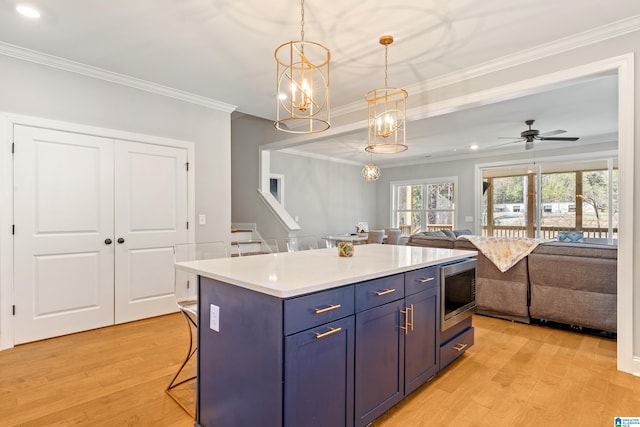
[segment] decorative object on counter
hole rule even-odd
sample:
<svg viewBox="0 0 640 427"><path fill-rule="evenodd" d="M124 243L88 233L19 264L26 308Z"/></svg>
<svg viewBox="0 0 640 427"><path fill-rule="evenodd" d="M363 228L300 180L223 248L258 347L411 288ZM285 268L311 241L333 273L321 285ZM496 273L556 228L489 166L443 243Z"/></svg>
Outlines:
<svg viewBox="0 0 640 427"><path fill-rule="evenodd" d="M340 257L352 257L354 252L354 246L352 242L339 242L338 245L338 252Z"/></svg>
<svg viewBox="0 0 640 427"><path fill-rule="evenodd" d="M381 88L376 88L368 92L365 96L368 106L368 144L365 150L370 153L391 154L399 153L407 150L405 135L405 123L407 91L403 89L388 87L388 47L394 40L392 35L382 35L378 42L385 47L385 86Z"/></svg>
<svg viewBox="0 0 640 427"><path fill-rule="evenodd" d="M277 106L275 128L281 131L292 133L309 134L327 130L330 126L329 80L330 52L328 48L316 42L304 41L304 0L301 0L301 39L297 41L292 41L282 44L276 49L274 54L277 64Z"/></svg>

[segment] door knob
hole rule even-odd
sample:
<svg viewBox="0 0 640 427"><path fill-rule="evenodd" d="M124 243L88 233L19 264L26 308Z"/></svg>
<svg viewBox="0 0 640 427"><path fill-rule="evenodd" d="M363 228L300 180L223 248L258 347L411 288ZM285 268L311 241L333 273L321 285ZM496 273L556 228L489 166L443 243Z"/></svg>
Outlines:
<svg viewBox="0 0 640 427"><path fill-rule="evenodd" d="M104 242L107 246L108 245L112 244L112 240L108 238L107 239L106 238Z"/></svg>
<svg viewBox="0 0 640 427"><path fill-rule="evenodd" d="M117 241L120 245L121 244L125 242L125 239L121 237L117 239Z"/></svg>

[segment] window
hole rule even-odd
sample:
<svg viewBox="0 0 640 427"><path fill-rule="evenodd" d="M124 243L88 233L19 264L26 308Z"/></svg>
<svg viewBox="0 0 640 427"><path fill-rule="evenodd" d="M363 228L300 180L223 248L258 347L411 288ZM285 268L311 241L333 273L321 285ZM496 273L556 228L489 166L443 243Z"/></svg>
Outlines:
<svg viewBox="0 0 640 427"><path fill-rule="evenodd" d="M561 231L582 231L587 238L617 238L618 224L618 177L617 160L611 159L571 163L541 164L534 167L525 165L483 170L483 181L487 183L487 190L483 199L483 235L511 237L531 237L554 238Z"/></svg>
<svg viewBox="0 0 640 427"><path fill-rule="evenodd" d="M411 182L392 183L392 226L400 228L404 235L416 233L422 231L432 231L444 229L453 229L455 213L455 189L458 178L444 178L432 180L423 180Z"/></svg>
<svg viewBox="0 0 640 427"><path fill-rule="evenodd" d="M270 192L278 202L282 205L284 205L284 175L280 174L271 174L269 183L270 187Z"/></svg>

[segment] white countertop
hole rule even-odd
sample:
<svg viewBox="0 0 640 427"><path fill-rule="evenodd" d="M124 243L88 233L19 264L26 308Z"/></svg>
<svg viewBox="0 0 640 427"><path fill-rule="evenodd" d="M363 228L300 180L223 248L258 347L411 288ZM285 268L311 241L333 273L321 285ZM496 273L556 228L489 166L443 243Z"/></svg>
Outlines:
<svg viewBox="0 0 640 427"><path fill-rule="evenodd" d="M353 257L339 257L337 248L332 248L286 253L270 254L175 263L175 268L277 297L286 298L324 290L339 286L408 271L449 261L477 255L474 251L394 245L369 244L355 247Z"/></svg>

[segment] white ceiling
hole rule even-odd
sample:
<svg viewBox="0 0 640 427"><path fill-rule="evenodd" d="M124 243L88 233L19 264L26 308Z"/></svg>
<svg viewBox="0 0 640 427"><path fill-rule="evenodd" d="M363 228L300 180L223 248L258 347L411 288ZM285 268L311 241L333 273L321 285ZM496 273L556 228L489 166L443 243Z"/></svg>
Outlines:
<svg viewBox="0 0 640 427"><path fill-rule="evenodd" d="M0 53L17 46L237 106L239 112L273 120L275 113L275 47L300 37L300 2L279 0L106 0L32 0L28 3L40 9L43 17L33 22L15 13L13 0L0 1ZM378 42L380 34L392 34L396 41L389 49L389 85L409 89L410 97L422 92L428 81L536 48L614 23L638 23L640 4L637 0L520 0L514 3L503 0L407 0L399 4L378 0L305 1L305 39L325 44L331 51L331 107L333 116L362 103L365 92L384 83L384 51ZM520 135L526 119L537 119L534 127L542 132L558 129L567 130L566 136L580 136L580 144L599 135L616 134L616 78L602 77L549 92L409 123L406 139L410 147L405 156L451 157L454 147L459 153L475 142L485 149L507 141L496 137ZM363 130L350 135L332 136L331 143L316 143L298 147L319 155L367 161L369 156L362 151L367 133ZM559 143L541 142L539 146Z"/></svg>

